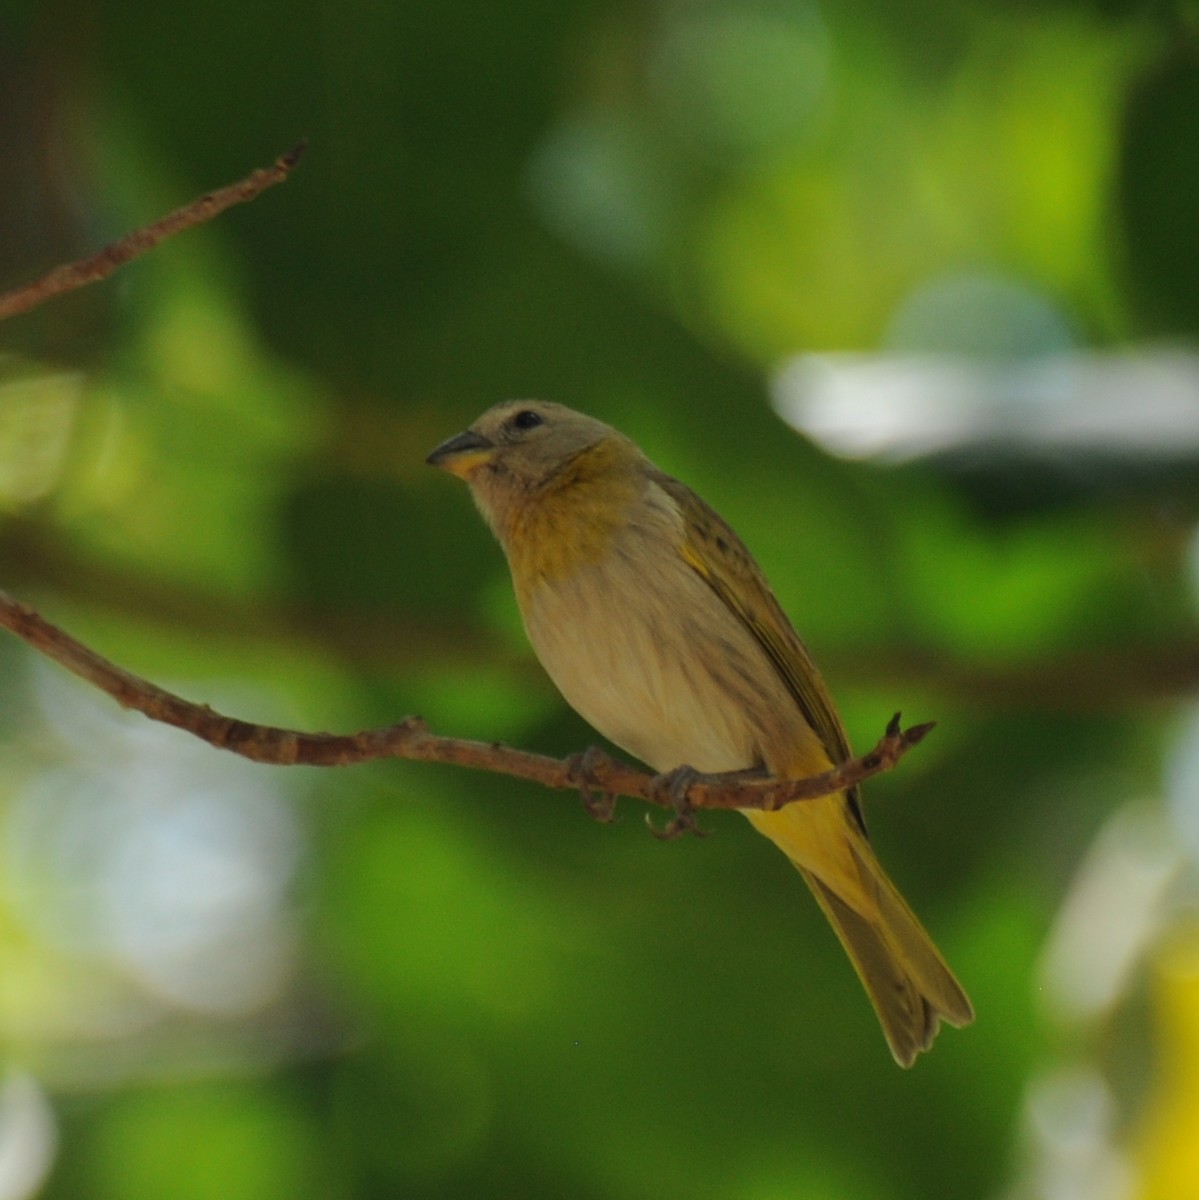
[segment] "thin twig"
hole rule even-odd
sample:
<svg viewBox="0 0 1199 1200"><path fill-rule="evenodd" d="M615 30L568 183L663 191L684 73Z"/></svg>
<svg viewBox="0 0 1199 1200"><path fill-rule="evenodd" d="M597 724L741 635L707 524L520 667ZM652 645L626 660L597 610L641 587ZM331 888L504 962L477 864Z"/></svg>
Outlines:
<svg viewBox="0 0 1199 1200"><path fill-rule="evenodd" d="M501 745L432 734L420 717L409 717L389 727L345 735L295 731L246 722L219 714L207 706L190 702L113 664L4 592L0 592L0 623L37 650L114 698L120 705L187 732L212 745L261 763L284 765L344 766L387 757L450 764L512 776L554 788L632 797L669 808L677 804L663 780L599 750L561 760ZM699 809L759 808L774 809L789 803L836 793L892 768L932 727L930 723L901 730L897 713L880 742L867 754L814 777L796 780L695 775L684 794L688 804Z"/></svg>
<svg viewBox="0 0 1199 1200"><path fill-rule="evenodd" d="M40 278L0 295L0 320L25 312L54 297L106 278L126 263L152 249L165 238L208 221L231 206L253 200L266 189L284 181L298 162L305 148L302 141L268 167L256 170L242 180L203 195L156 221L136 230L92 255L57 267Z"/></svg>

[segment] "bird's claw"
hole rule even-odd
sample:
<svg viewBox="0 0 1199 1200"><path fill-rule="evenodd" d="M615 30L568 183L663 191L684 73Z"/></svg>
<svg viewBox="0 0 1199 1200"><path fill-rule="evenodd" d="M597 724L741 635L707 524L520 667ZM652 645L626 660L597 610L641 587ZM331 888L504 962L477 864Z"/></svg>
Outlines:
<svg viewBox="0 0 1199 1200"><path fill-rule="evenodd" d="M615 817L617 795L603 789L598 777L598 767L606 756L597 746L590 746L585 751L571 756L568 768L568 778L578 786L583 808L593 819L601 823L611 823Z"/></svg>
<svg viewBox="0 0 1199 1200"><path fill-rule="evenodd" d="M656 826L648 812L645 818L650 833L659 840L671 840L689 834L699 837L707 836L707 832L699 827L693 807L688 797L689 788L703 776L693 768L685 765L655 777L652 786L653 796L660 802L668 803L673 815L663 827Z"/></svg>

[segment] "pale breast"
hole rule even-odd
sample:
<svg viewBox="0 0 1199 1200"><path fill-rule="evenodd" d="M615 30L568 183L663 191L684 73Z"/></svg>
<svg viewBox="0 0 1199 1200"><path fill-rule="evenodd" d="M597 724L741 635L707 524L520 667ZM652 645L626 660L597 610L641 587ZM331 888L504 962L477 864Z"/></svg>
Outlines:
<svg viewBox="0 0 1199 1200"><path fill-rule="evenodd" d="M659 513L649 528L632 526L618 534L602 561L575 569L568 577L537 584L520 597L526 630L541 662L570 705L608 739L661 772L685 763L703 771L716 772L756 766L768 756L763 748L814 739L812 733L757 641L700 577L672 549L663 524L671 515Z"/></svg>

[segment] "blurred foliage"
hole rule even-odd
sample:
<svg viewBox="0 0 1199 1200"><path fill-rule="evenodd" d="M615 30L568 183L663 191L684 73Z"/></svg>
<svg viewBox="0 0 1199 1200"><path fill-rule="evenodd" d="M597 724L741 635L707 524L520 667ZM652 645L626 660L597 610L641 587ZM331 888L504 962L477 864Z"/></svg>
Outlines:
<svg viewBox="0 0 1199 1200"><path fill-rule="evenodd" d="M245 719L348 731L420 712L439 730L569 753L595 736L557 698L524 644L499 553L460 488L422 466L426 451L500 397L544 394L612 421L705 495L745 536L832 682L858 743L870 743L894 708L941 725L920 751L866 792L876 844L974 997L979 1019L904 1074L894 1067L843 956L785 861L734 817L711 817L712 838L663 845L646 836L634 805L600 829L566 799L509 781L396 762L339 774L254 767L123 714L10 639L0 642L0 1018L11 1068L0 1090L0 1198L607 1197L1182 1197L1194 1194L1197 1033L1194 862L1199 852L1199 632L1199 243L1199 42L1194 5L753 0L437 2L8 0L0 12L0 287L13 286L309 139L308 155L286 186L168 244L111 280L5 325L0 360L0 582L121 664ZM841 454L788 404L781 368L818 364L948 364L977 389L950 388L948 436L901 456ZM1119 355L1144 368L1112 404L1060 388L1062 428L1098 431L1102 441L1045 436L1048 401L1019 372L1086 358L1113 380ZM936 416L924 384L865 423L872 436Z"/></svg>

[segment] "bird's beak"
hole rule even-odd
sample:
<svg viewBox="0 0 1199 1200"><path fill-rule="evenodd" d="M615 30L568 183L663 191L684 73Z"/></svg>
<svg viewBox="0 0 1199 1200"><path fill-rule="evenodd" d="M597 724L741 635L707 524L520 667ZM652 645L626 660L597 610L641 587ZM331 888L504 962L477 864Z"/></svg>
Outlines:
<svg viewBox="0 0 1199 1200"><path fill-rule="evenodd" d="M495 449L495 444L488 438L471 430L467 430L441 443L425 460L428 464L445 470L464 479L490 458Z"/></svg>

